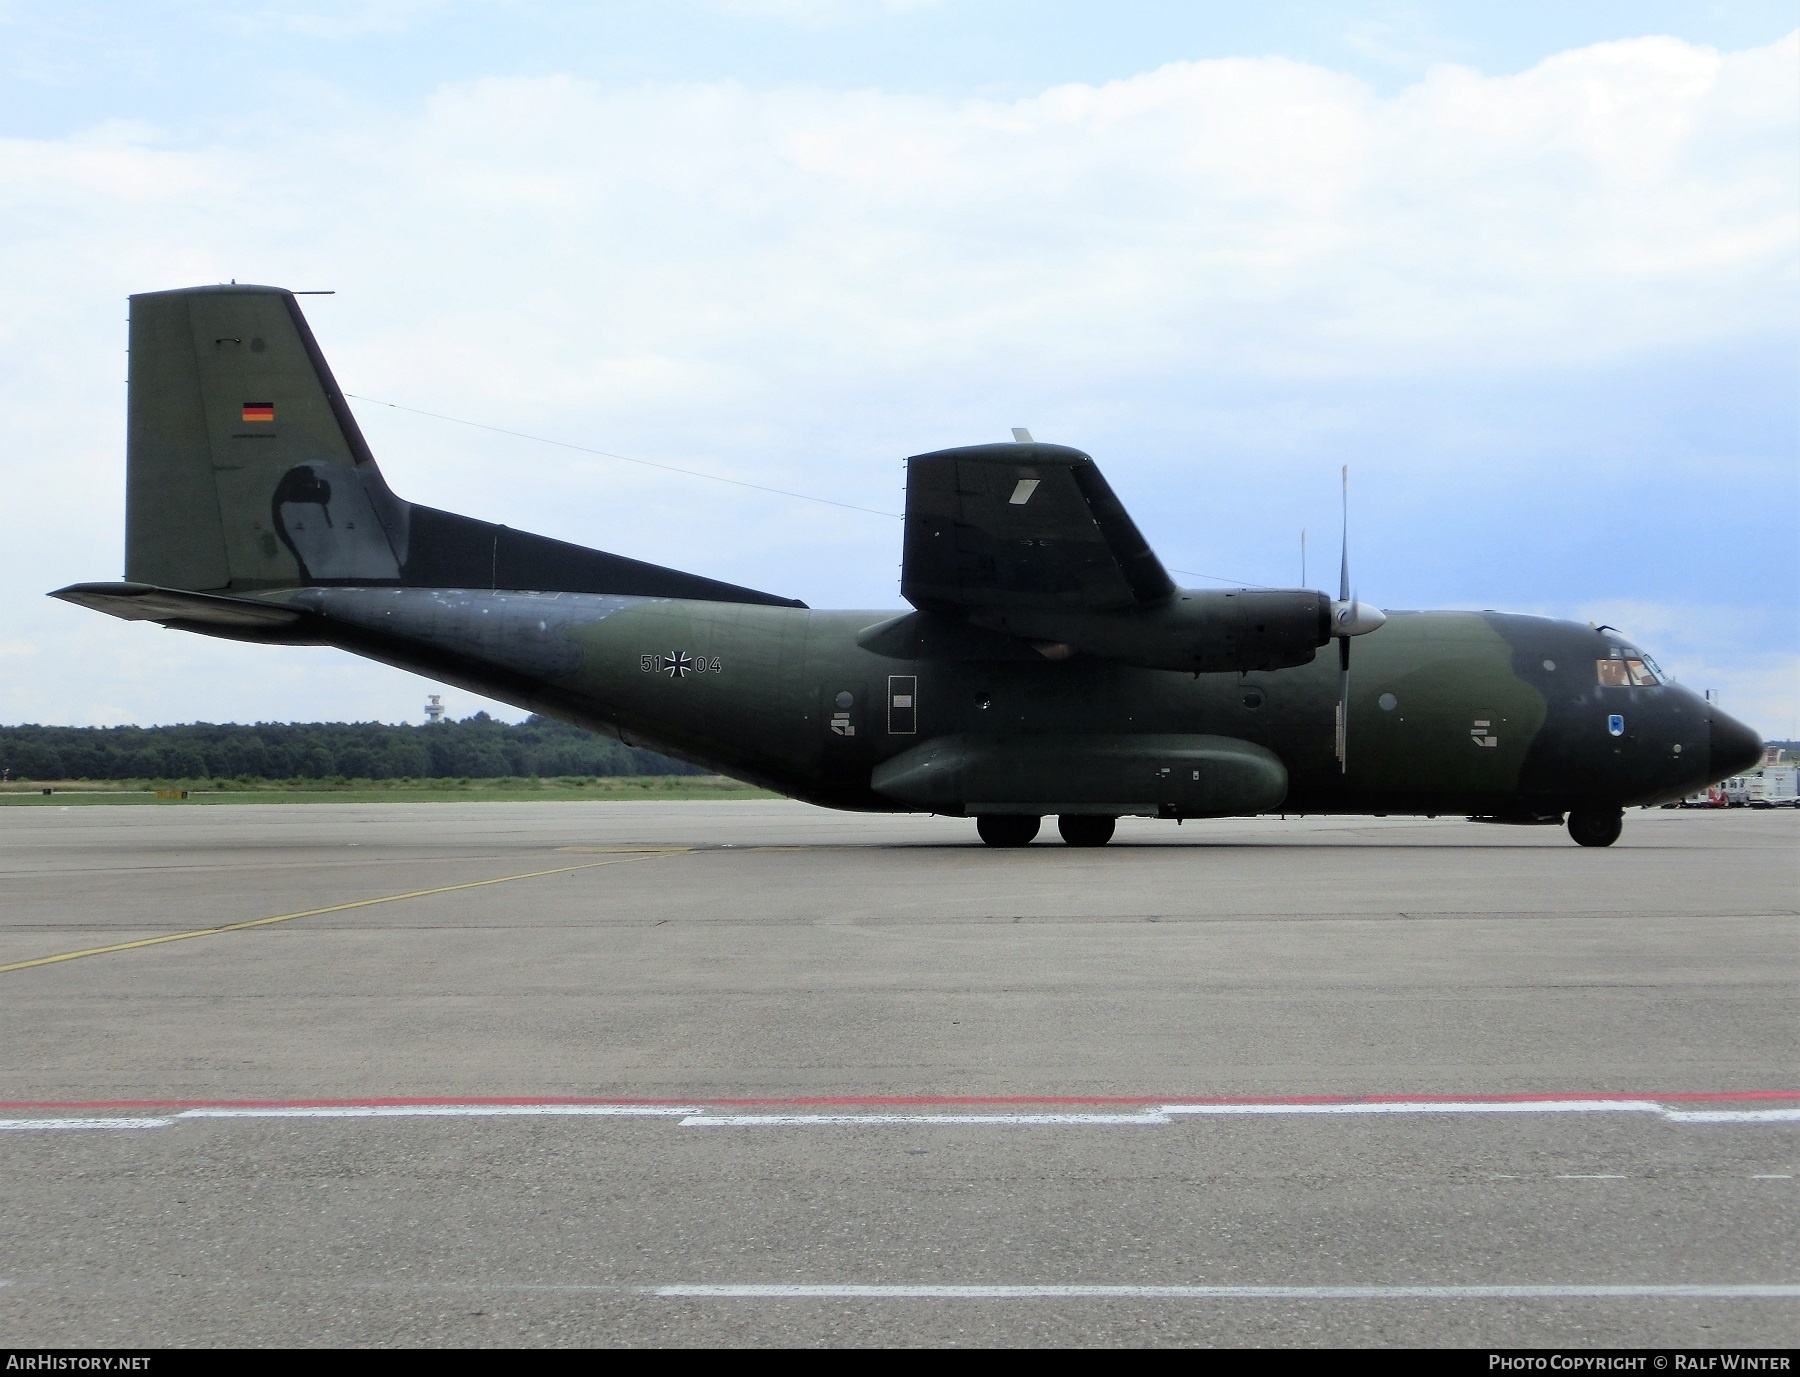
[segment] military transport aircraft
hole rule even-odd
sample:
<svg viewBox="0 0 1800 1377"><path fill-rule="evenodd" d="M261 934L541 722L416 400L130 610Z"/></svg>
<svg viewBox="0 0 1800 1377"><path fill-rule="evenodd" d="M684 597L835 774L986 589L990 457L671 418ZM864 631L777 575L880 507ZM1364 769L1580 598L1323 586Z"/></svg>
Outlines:
<svg viewBox="0 0 1800 1377"><path fill-rule="evenodd" d="M1067 844L1104 845L1121 815L1184 819L1265 813L1454 814L1507 823L1560 823L1585 847L1617 839L1624 806L1678 799L1753 764L1762 744L1754 733L1663 673L1616 629L1490 612L1386 612L1354 600L1345 559L1337 598L1313 590L1189 590L1175 586L1088 454L1028 438L917 455L908 461L901 591L911 612L811 611L803 603L409 503L390 492L291 292L237 284L135 295L131 302L125 582L76 584L52 595L124 618L256 643L331 645L829 807L969 816L990 846L1024 846L1052 813Z"/></svg>

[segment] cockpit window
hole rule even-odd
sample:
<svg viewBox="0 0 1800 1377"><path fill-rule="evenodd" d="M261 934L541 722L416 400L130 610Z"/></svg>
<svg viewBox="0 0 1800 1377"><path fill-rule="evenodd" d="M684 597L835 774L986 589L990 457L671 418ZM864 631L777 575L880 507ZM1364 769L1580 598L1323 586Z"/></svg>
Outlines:
<svg viewBox="0 0 1800 1377"><path fill-rule="evenodd" d="M1597 683L1606 687L1625 687L1629 686L1648 687L1658 686L1663 680L1653 661L1646 657L1619 656L1596 660Z"/></svg>

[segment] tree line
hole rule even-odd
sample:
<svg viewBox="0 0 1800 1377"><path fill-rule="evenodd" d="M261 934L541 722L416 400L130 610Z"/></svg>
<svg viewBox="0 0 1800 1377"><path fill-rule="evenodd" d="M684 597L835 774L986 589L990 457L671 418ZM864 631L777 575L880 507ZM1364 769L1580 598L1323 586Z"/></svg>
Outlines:
<svg viewBox="0 0 1800 1377"><path fill-rule="evenodd" d="M0 727L0 774L15 780L268 780L476 778L699 774L698 768L539 716L511 725L479 712L468 718L421 726L356 723L183 724L175 726L87 728L28 725Z"/></svg>

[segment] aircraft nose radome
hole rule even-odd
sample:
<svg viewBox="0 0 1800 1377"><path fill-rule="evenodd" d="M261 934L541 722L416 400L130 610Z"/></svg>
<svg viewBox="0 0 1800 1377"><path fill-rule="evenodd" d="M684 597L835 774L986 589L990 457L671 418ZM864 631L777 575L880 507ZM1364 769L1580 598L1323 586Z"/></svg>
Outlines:
<svg viewBox="0 0 1800 1377"><path fill-rule="evenodd" d="M1712 775L1717 778L1738 774L1753 767L1762 758L1763 744L1757 733L1732 717L1716 710L1710 716L1710 744Z"/></svg>

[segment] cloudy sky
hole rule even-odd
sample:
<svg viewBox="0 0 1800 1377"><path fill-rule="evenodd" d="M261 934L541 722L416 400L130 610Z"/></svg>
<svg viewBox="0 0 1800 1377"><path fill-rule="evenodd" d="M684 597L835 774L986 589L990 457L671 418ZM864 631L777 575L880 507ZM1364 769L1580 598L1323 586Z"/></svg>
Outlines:
<svg viewBox="0 0 1800 1377"><path fill-rule="evenodd" d="M1338 464L1353 467L1353 566L1361 596L1389 608L1489 607L1615 623L1768 735L1800 736L1800 49L1792 3L1061 4L1043 0L730 0L564 5L517 0L99 3L0 2L0 723L419 718L426 682L327 650L249 648L122 623L43 598L48 589L121 572L126 294L231 279L336 291L306 309L393 487L408 498L832 606L896 607L899 521L514 438L419 411L896 513L907 453L1003 438L1014 424L1093 453L1165 561L1190 578L1293 584L1306 528L1314 586L1334 582Z"/></svg>

